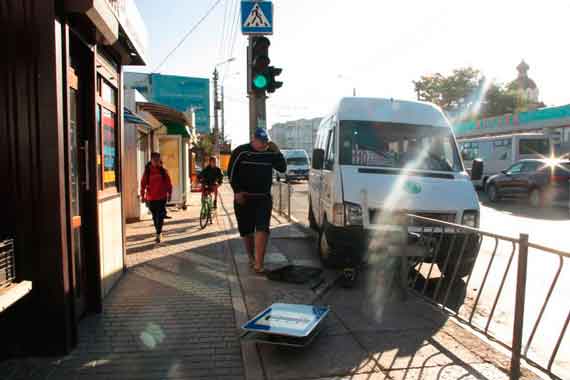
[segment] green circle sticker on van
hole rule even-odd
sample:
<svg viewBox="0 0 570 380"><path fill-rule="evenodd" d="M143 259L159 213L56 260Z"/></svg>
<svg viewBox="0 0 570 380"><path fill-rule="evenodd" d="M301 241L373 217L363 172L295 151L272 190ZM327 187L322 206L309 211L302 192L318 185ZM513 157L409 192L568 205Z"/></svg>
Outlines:
<svg viewBox="0 0 570 380"><path fill-rule="evenodd" d="M405 191L411 194L419 194L422 190L421 184L411 181L407 181L404 186Z"/></svg>

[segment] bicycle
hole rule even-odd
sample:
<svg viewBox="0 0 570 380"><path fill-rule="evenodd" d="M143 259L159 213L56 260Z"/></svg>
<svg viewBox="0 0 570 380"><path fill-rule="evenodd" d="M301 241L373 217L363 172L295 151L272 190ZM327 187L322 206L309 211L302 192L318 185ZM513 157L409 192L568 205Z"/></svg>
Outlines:
<svg viewBox="0 0 570 380"><path fill-rule="evenodd" d="M213 224L212 218L213 202L212 196L212 192L209 188L205 187L202 192L201 202L200 219L200 226L202 230L209 224Z"/></svg>

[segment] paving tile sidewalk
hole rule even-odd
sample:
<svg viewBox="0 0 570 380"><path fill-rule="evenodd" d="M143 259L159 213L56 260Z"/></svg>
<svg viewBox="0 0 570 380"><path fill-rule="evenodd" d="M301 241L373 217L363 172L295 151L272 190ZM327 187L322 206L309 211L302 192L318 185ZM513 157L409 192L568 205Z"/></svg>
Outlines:
<svg viewBox="0 0 570 380"><path fill-rule="evenodd" d="M0 379L237 379L243 379L242 357L235 322L227 273L230 260L225 242L226 235L216 217L214 224L201 231L197 219L198 207L194 206L185 211L169 211L171 219L166 221L163 242L157 246L154 242L154 233L151 220L127 225L127 262L129 269L104 302L104 312L100 315L89 316L81 322L79 346L67 357L55 359L29 359L0 363ZM193 194L192 204L198 205L197 194Z"/></svg>
<svg viewBox="0 0 570 380"><path fill-rule="evenodd" d="M334 288L317 301L331 306L332 312L321 335L307 349L292 349L263 345L240 343L238 326L273 302L310 303L316 299L316 293L306 286L274 282L253 273L236 230L231 191L227 185L221 189L224 207L219 210L214 225L199 230L196 206L184 211L172 211L166 224L163 243L156 245L150 220L128 225L128 271L105 301L103 314L86 318L81 324L79 347L65 358L20 360L0 363L0 379L23 379L256 379L282 380L305 379L442 379L506 379L507 358L418 299L412 298L405 302L376 302L370 310L366 310L367 298L379 295L367 291L384 287L386 281L365 281L364 291ZM281 265L289 262L316 266L320 265L314 254L312 238L280 217L275 216L267 259L268 265ZM534 379L525 371L524 379Z"/></svg>
<svg viewBox="0 0 570 380"><path fill-rule="evenodd" d="M316 302L330 306L332 312L325 322L325 329L310 346L304 349L294 349L275 346L242 343L246 379L290 380L295 379L386 379L429 380L473 379L508 380L508 357L456 324L429 304L411 295L405 300L386 294L385 290L390 287L390 268L368 271L354 289L333 288ZM246 320L274 302L311 303L316 299L315 292L306 286L271 281L253 273L249 267L247 255L235 230L236 222L233 213L232 194L227 186L222 189L226 230L244 300L245 314L241 319ZM266 264L272 266L290 262L304 265L321 266L314 250L312 235L274 214ZM525 370L522 379L534 379L539 378ZM328 279L334 278L326 271Z"/></svg>

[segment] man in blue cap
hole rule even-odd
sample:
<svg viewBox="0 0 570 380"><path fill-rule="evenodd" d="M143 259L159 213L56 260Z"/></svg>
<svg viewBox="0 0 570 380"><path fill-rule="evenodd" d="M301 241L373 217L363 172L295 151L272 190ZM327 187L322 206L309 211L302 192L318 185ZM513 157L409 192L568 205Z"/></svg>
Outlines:
<svg viewBox="0 0 570 380"><path fill-rule="evenodd" d="M263 273L264 258L268 239L272 206L271 189L273 174L273 169L282 172L286 172L286 162L277 145L269 140L269 135L265 129L257 128L251 142L237 147L232 153L228 167L230 182L234 192L234 206L238 227L254 269L258 273Z"/></svg>

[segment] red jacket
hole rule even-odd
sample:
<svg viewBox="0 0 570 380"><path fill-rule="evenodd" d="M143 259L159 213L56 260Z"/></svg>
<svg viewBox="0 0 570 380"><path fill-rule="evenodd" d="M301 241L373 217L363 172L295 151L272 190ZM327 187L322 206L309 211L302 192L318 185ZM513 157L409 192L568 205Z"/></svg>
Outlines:
<svg viewBox="0 0 570 380"><path fill-rule="evenodd" d="M170 178L165 168L151 166L149 172L145 171L141 180L141 199L144 201L166 200L172 193L172 186Z"/></svg>

